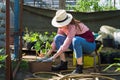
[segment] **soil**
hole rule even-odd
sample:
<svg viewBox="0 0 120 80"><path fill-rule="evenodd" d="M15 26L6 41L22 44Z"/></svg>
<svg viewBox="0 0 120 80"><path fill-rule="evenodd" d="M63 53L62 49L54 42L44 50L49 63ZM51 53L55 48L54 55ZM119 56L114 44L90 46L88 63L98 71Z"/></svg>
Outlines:
<svg viewBox="0 0 120 80"><path fill-rule="evenodd" d="M14 80L23 80L27 78L33 78L34 76L33 77L33 73L30 72L28 64L26 60L24 59L23 59L15 76ZM69 68L68 72L69 70L68 74L69 73L74 70L75 66L73 66L72 61L72 54L68 54L66 55L68 62ZM93 67L84 67L83 73L87 74L94 73L93 71ZM109 52L107 51L116 52L120 52L120 50L119 49L107 48L103 48L101 52ZM109 77L114 78L117 80L119 80L120 78L120 73L119 73L115 75L106 75L101 72L99 74L104 75ZM0 80L5 80L5 69L0 69ZM54 65L56 65L60 63L59 57L57 60L56 58L56 62L55 60ZM101 69L102 67L102 70L110 64L104 65L103 63ZM62 72L63 71L59 72L57 72L55 73L61 74ZM114 72L111 72L108 74L112 73ZM63 73L66 74L68 73ZM99 73L95 73L97 74Z"/></svg>

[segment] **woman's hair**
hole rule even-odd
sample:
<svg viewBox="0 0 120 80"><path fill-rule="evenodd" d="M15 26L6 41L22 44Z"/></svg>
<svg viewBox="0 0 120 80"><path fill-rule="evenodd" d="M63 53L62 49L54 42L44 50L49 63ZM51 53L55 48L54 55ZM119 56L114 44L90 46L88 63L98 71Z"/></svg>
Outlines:
<svg viewBox="0 0 120 80"><path fill-rule="evenodd" d="M79 26L80 21L74 18L73 18L70 23L71 24L76 26L76 29L78 27L81 31L80 24Z"/></svg>

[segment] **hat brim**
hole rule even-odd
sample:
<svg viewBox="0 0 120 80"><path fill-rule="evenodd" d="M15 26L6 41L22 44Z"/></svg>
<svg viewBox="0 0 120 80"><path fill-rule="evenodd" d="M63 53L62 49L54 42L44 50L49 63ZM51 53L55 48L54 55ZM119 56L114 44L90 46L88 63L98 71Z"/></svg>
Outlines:
<svg viewBox="0 0 120 80"><path fill-rule="evenodd" d="M52 20L52 25L55 27L62 27L68 25L71 21L73 17L71 14L67 13L68 17L69 18L62 22L57 22L56 18L55 16Z"/></svg>

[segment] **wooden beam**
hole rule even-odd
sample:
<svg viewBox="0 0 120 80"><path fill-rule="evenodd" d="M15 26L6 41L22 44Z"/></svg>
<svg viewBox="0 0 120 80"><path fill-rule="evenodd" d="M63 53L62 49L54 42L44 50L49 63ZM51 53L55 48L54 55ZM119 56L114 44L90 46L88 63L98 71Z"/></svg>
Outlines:
<svg viewBox="0 0 120 80"><path fill-rule="evenodd" d="M13 78L12 79L12 74L11 61L10 48L10 40L9 42L10 38L9 40L10 36L9 33L10 35L10 7L9 9L10 4L10 0L6 0L6 56L7 54L6 63L6 68L5 66L6 70L6 80L12 80Z"/></svg>
<svg viewBox="0 0 120 80"><path fill-rule="evenodd" d="M22 45L23 47L22 42L23 38L22 40L23 29L22 24L23 24L22 20L23 16L23 0L21 0L20 3L20 49L19 54L20 52L19 56L19 60L21 60L22 56Z"/></svg>

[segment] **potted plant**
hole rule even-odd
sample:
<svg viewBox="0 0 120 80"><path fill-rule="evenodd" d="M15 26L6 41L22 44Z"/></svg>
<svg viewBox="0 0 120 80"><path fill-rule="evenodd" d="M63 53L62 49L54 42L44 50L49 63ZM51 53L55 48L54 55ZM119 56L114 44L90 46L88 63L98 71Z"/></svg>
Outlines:
<svg viewBox="0 0 120 80"><path fill-rule="evenodd" d="M43 33L45 34L39 34L39 38L38 36L37 41L34 46L35 49L38 56L39 55L41 57L43 57L51 47L51 44L49 39L48 32Z"/></svg>
<svg viewBox="0 0 120 80"><path fill-rule="evenodd" d="M26 44L26 48L29 50L31 50L32 46L33 47L37 40L37 38L39 35L39 33L37 32L28 31L27 27L25 30L25 35L24 33L23 40L24 40Z"/></svg>
<svg viewBox="0 0 120 80"><path fill-rule="evenodd" d="M48 32L43 33L45 34L39 34L39 37L37 37L37 40L33 47L34 47L34 48L36 52L36 57L35 61L30 61L29 64L31 72L45 71L51 71L52 63L53 62L47 62L43 63L45 62L41 62L38 60L47 54L45 53L47 53L50 48L51 50L51 42L50 38L51 40L53 36L49 37Z"/></svg>

